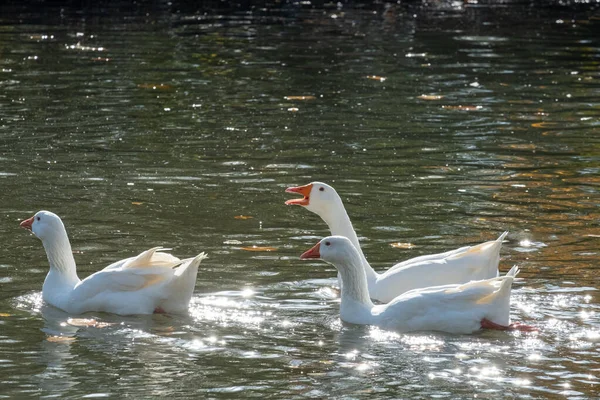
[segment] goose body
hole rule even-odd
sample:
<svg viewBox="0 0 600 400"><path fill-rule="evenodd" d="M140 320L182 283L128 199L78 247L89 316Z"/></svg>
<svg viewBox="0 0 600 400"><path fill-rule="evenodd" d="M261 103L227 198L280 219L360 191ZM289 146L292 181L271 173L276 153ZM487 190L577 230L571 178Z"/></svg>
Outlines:
<svg viewBox="0 0 600 400"><path fill-rule="evenodd" d="M400 332L423 331L439 331L451 333L472 333L482 328L505 329L514 328L510 324L510 301L511 285L518 271L516 265L505 276L459 284L447 285L411 290L393 299L388 304L374 305L369 296L366 278L359 253L348 238L341 236L331 236L323 239L311 249L302 254L301 259L319 258L334 265L340 273L342 281L340 312L340 318L346 322L363 325L373 325ZM523 330L534 330L530 327L518 326Z"/></svg>
<svg viewBox="0 0 600 400"><path fill-rule="evenodd" d="M370 265L363 253L355 231L341 199L333 187L321 182L313 182L305 186L288 188L286 192L302 194L304 198L285 201L289 205L300 205L321 217L328 226L332 235L338 235L347 237L358 251L360 260L366 274L368 289L371 299L386 303L403 293L418 288L460 283L497 277L502 240L506 237L507 232L503 233L497 240L487 242L474 246L469 246L437 254L421 256L396 264L383 273L377 273Z"/></svg>
<svg viewBox="0 0 600 400"><path fill-rule="evenodd" d="M82 280L77 275L75 262L66 230L61 220L56 214L46 211L40 211L30 218L21 222L21 226L32 231L42 241L50 265L50 269L43 284L42 295L44 301L69 313L78 314L91 311L115 313L120 315L149 314L156 312L179 313L186 313L194 290L199 263L206 257L204 252L193 258L181 260L157 247L145 251L137 256L118 261Z"/></svg>

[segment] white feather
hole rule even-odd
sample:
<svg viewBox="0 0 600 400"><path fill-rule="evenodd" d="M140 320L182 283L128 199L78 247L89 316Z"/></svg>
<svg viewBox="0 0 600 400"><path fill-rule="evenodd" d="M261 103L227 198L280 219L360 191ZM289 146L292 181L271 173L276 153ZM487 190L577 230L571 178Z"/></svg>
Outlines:
<svg viewBox="0 0 600 400"><path fill-rule="evenodd" d="M68 312L77 314L92 311L101 311L124 315L135 314L151 314L157 309L170 313L179 313L186 312L195 286L198 266L206 256L204 252L194 258L183 260L163 251L169 250L158 246L145 251L136 256L118 261L82 280L77 277L76 269L67 233L59 217L47 211L41 211L36 214L32 227L32 232L41 239L46 251L50 265L50 269L43 286L42 295L45 301Z"/></svg>
<svg viewBox="0 0 600 400"><path fill-rule="evenodd" d="M347 237L357 249L366 274L370 297L374 300L385 303L390 301L400 294L413 289L439 285L463 283L468 281L486 279L498 276L498 268L501 245L508 232L505 232L496 240L483 243L476 246L468 246L442 253L417 257L397 264L382 273L375 272L366 259L359 244L358 238L340 197L332 186L320 182L312 182L307 204L303 207L320 216L326 223L330 229L332 235L338 235Z"/></svg>

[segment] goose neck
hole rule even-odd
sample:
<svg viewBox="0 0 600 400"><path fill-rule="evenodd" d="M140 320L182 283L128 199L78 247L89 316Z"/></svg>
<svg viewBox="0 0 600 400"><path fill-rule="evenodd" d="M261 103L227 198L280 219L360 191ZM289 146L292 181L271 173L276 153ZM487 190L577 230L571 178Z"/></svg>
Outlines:
<svg viewBox="0 0 600 400"><path fill-rule="evenodd" d="M338 235L347 237L352 243L358 252L360 260L369 281L373 281L377 279L378 275L370 265L363 253L356 233L349 217L343 205L341 207L337 207L326 215L323 219L328 226L332 235Z"/></svg>
<svg viewBox="0 0 600 400"><path fill-rule="evenodd" d="M370 299L367 281L367 276L360 260L359 254L355 250L350 256L346 262L338 267L342 281L341 295L342 309L352 309L356 312L358 308L363 311L370 311L374 305Z"/></svg>
<svg viewBox="0 0 600 400"><path fill-rule="evenodd" d="M50 267L49 277L52 274L55 280L61 281L65 284L74 286L79 280L76 271L76 266L71 247L67 234L54 237L49 240L44 240L43 243Z"/></svg>

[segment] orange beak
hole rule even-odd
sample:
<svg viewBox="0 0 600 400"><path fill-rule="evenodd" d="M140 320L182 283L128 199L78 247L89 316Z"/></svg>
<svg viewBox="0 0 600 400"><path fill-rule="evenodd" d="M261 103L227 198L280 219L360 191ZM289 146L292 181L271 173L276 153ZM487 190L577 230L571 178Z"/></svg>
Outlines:
<svg viewBox="0 0 600 400"><path fill-rule="evenodd" d="M320 242L314 246L310 249L303 253L300 257L302 259L320 258L320 251L319 253L320 247Z"/></svg>
<svg viewBox="0 0 600 400"><path fill-rule="evenodd" d="M285 190L288 193L298 193L304 197L300 199L290 199L285 202L286 205L295 205L308 206L310 199L310 195L313 185L308 183L307 185L296 187L290 187Z"/></svg>
<svg viewBox="0 0 600 400"><path fill-rule="evenodd" d="M32 225L34 221L34 217L31 217L31 218L24 220L20 223L20 226L31 231L32 229Z"/></svg>

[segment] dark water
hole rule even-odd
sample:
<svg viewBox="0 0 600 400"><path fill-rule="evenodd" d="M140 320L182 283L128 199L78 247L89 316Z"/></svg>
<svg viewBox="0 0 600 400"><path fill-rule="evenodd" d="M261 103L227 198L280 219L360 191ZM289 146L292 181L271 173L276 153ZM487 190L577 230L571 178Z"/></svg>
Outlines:
<svg viewBox="0 0 600 400"><path fill-rule="evenodd" d="M519 3L494 5L457 3L426 7L400 6L383 14L380 6L313 9L290 5L251 12L206 12L156 2L128 7L120 3L89 8L2 6L0 19L0 205L2 251L0 261L0 397L132 397L427 398L591 398L598 396L600 381L600 306L597 288L600 230L600 101L600 20L594 7L544 9ZM512 319L539 326L540 334L485 332L467 337L430 333L401 335L368 327L344 326L339 320L333 267L319 262L301 262L297 257L328 232L322 220L305 210L284 206L286 187L316 180L331 182L342 196L372 265L379 271L402 259L493 239L506 229L511 232L502 252L501 271L518 264L522 271L513 294ZM17 225L40 208L61 214L69 232L82 278L118 259L161 244L183 258L205 251L211 256L202 266L188 317L85 315L103 323L89 327L42 303L40 291L48 267L41 243ZM247 252L249 245L274 247L272 252ZM410 250L391 247L394 242L414 244Z"/></svg>

